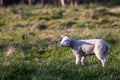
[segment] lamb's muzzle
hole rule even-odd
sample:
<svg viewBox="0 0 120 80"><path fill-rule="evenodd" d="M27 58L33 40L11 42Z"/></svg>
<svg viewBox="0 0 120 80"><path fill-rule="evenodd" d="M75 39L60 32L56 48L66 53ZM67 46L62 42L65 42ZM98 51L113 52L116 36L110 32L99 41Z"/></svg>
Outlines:
<svg viewBox="0 0 120 80"><path fill-rule="evenodd" d="M101 61L103 68L108 62L108 45L104 40L100 39L96 39L82 40L75 40L67 36L63 36L62 34L60 44L61 47L70 47L72 51L76 57L76 64L79 64L81 61L81 64L85 64L86 60L86 56L90 54L95 54L97 58Z"/></svg>

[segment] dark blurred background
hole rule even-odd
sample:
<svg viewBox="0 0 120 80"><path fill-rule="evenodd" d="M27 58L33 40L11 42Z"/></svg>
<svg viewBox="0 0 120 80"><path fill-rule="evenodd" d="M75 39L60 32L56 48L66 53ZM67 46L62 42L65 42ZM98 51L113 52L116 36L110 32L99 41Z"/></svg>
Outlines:
<svg viewBox="0 0 120 80"><path fill-rule="evenodd" d="M57 6L71 5L75 5L86 4L93 3L105 5L107 4L108 5L119 5L120 4L120 0L0 0L0 5L5 6L19 5L17 4L22 5L31 5L40 4L44 5L49 4Z"/></svg>

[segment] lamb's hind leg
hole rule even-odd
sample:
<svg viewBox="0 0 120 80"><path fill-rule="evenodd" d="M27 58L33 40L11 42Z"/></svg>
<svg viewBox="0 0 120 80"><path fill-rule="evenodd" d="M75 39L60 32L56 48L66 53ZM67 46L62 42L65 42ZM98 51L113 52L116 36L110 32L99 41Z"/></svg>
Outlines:
<svg viewBox="0 0 120 80"><path fill-rule="evenodd" d="M108 62L108 49L104 54L104 61L106 65Z"/></svg>
<svg viewBox="0 0 120 80"><path fill-rule="evenodd" d="M106 65L108 60L107 59L107 58L104 54L104 52L102 48L100 49L95 50L95 54L97 58L101 61L102 65L102 67L106 67L104 66Z"/></svg>
<svg viewBox="0 0 120 80"><path fill-rule="evenodd" d="M100 61L102 62L102 67L106 67L104 66L106 65L108 61L105 57L104 55L103 57Z"/></svg>
<svg viewBox="0 0 120 80"><path fill-rule="evenodd" d="M107 51L104 55L104 64L106 65L108 62L108 53Z"/></svg>
<svg viewBox="0 0 120 80"><path fill-rule="evenodd" d="M95 53L96 57L101 61L102 65L102 67L106 67L104 66L106 65L108 60L107 59L101 52L97 52L99 53Z"/></svg>

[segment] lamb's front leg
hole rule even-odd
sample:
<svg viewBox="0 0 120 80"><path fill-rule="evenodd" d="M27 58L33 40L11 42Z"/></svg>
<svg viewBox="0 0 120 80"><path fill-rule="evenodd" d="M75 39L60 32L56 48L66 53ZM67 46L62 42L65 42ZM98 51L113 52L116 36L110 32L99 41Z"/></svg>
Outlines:
<svg viewBox="0 0 120 80"><path fill-rule="evenodd" d="M79 64L81 60L81 56L79 55L75 55L76 57L76 65L78 65Z"/></svg>
<svg viewBox="0 0 120 80"><path fill-rule="evenodd" d="M81 59L81 65L84 65L86 62L86 56L82 56Z"/></svg>

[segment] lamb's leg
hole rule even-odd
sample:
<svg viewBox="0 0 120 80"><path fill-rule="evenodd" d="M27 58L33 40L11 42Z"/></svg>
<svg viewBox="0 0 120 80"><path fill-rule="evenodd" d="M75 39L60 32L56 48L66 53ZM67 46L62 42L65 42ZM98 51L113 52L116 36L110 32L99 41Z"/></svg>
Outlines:
<svg viewBox="0 0 120 80"><path fill-rule="evenodd" d="M78 65L80 63L81 57L80 55L75 55L76 57L76 65Z"/></svg>
<svg viewBox="0 0 120 80"><path fill-rule="evenodd" d="M108 63L108 59L105 57L103 57L102 61L101 59L102 65L102 67L106 67L104 66Z"/></svg>
<svg viewBox="0 0 120 80"><path fill-rule="evenodd" d="M106 65L108 62L108 50L105 54L104 52L104 61Z"/></svg>
<svg viewBox="0 0 120 80"><path fill-rule="evenodd" d="M97 52L99 53L95 53L96 57L101 61L102 65L102 67L106 67L104 66L106 65L108 60L107 59L104 55L101 54L103 53Z"/></svg>
<svg viewBox="0 0 120 80"><path fill-rule="evenodd" d="M106 56L104 56L103 65L104 63L103 68L108 62L108 57Z"/></svg>
<svg viewBox="0 0 120 80"><path fill-rule="evenodd" d="M94 50L95 54L100 61L101 61L102 65L102 67L106 67L105 66L108 62L108 49L106 49L106 46L102 45L97 46L99 45L97 45ZM107 50L107 51L106 52L106 50Z"/></svg>
<svg viewBox="0 0 120 80"><path fill-rule="evenodd" d="M86 62L86 56L82 56L81 61L81 65L84 65Z"/></svg>

